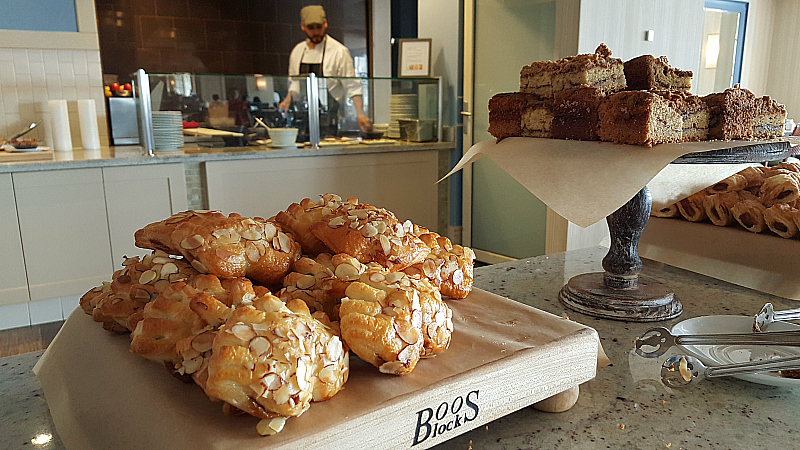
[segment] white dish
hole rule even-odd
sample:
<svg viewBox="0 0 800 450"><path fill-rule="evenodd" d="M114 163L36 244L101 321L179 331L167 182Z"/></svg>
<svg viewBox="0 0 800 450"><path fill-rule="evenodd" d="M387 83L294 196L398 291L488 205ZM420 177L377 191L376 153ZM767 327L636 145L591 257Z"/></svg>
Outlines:
<svg viewBox="0 0 800 450"><path fill-rule="evenodd" d="M800 355L800 347L724 345L714 346L702 345L694 346L684 344L683 348L709 366L723 365ZM712 334L723 333L751 333L754 319L747 316L717 315L715 316L703 316L685 320L673 326L671 332L676 335ZM790 378L785 378L774 372L767 373L735 375L733 377L756 383L780 387L800 387L800 379ZM786 322L776 322L770 325L769 331L779 331L800 330L800 325Z"/></svg>

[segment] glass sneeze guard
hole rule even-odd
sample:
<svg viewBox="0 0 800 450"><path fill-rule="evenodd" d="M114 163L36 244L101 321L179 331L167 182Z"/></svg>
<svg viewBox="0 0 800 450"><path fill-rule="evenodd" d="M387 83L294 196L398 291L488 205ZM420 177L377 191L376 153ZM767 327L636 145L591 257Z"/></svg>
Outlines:
<svg viewBox="0 0 800 450"><path fill-rule="evenodd" d="M153 111L180 111L184 126L198 128L197 132L184 131L188 144L212 147L267 145L270 141L269 128L294 128L298 130L295 142L297 147L308 146L316 148L359 140L384 141L438 142L442 140L442 87L441 78L317 77L313 74L296 77L254 74L248 75L231 75L176 73L148 73L141 69L136 73L134 94L139 115L140 141L148 154L153 155ZM369 119L369 127L364 131L359 124L361 113ZM290 103L283 102L291 90L292 94Z"/></svg>

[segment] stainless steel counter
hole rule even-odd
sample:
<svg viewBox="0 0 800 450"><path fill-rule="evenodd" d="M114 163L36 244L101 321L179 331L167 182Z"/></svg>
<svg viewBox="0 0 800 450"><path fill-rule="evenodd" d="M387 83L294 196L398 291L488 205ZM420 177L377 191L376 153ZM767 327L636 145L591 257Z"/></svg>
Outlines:
<svg viewBox="0 0 800 450"><path fill-rule="evenodd" d="M768 300L778 309L798 307L797 303L648 260L644 260L644 273L668 284L683 302L684 312L679 318L655 324L622 322L591 318L564 308L557 299L558 290L574 275L601 270L600 262L607 249L595 248L477 268L475 286L596 328L612 365L599 369L596 378L580 386L581 393L576 405L567 412L556 414L541 412L528 407L443 443L436 448L446 449L609 448L641 449L748 448L752 447L793 448L800 428L800 389L770 387L735 379L708 380L689 390L668 389L657 381L659 362L632 356L633 340L652 326L671 326L685 319L705 315L727 314L752 315ZM31 439L43 432L55 435L52 442L39 448L62 449L40 389L30 370L40 356L39 352L0 359L0 448L30 448Z"/></svg>
<svg viewBox="0 0 800 450"><path fill-rule="evenodd" d="M338 146L327 146L316 149L307 148L285 149L277 149L266 147L195 148L187 148L179 151L158 153L152 157L148 156L137 146L104 148L99 151L74 150L70 152L54 152L52 160L42 161L8 162L0 162L0 173L37 171L99 167L172 163L181 162L194 163L210 161L282 158L359 154L438 150L448 150L454 148L455 142L440 142L418 143L401 141L395 143L378 145L357 144Z"/></svg>

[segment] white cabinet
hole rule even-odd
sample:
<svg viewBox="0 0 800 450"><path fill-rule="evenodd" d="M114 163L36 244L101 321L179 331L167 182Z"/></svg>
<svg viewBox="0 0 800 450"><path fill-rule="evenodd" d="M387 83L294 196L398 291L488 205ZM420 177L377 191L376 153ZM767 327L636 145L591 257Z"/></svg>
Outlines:
<svg viewBox="0 0 800 450"><path fill-rule="evenodd" d="M0 230L3 230L0 234L0 306L28 302L29 298L19 226L11 174L0 174Z"/></svg>
<svg viewBox="0 0 800 450"><path fill-rule="evenodd" d="M150 223L160 221L173 214L187 209L187 195L185 175L183 163L150 165L108 167L103 169L105 196L111 247L112 260L115 268L119 268L125 255L130 256L146 254L148 251L134 247L134 232Z"/></svg>
<svg viewBox="0 0 800 450"><path fill-rule="evenodd" d="M213 161L205 162L209 207L227 213L234 212L247 216L271 217L291 204L307 197L316 200L324 193L336 193L344 198L357 197L360 201L390 210L401 220L409 219L418 224L435 231L437 227L437 200L438 150L425 151L325 156L315 156L229 161Z"/></svg>
<svg viewBox="0 0 800 450"><path fill-rule="evenodd" d="M110 278L113 268L111 257L108 222L106 212L102 168L12 173L22 245L30 295L30 300L34 301L82 294L91 288Z"/></svg>

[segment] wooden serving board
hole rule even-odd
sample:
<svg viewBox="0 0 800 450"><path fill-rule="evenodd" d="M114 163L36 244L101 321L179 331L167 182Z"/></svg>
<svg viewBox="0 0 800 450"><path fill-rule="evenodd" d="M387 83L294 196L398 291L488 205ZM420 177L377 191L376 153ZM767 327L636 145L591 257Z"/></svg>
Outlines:
<svg viewBox="0 0 800 450"><path fill-rule="evenodd" d="M130 353L128 336L109 333L77 308L34 368L46 396L58 434L67 448L150 448L279 449L428 448L502 416L569 389L595 377L599 340L595 330L476 288L465 300L449 300L455 328L450 348L435 357L421 360L411 374L401 377L384 374L350 354L350 376L342 391L328 401L313 404L302 416L288 419L282 432L270 437L259 436L255 429L259 419L249 416L231 417L223 415L220 402L212 402L197 385L180 383L160 365Z"/></svg>
<svg viewBox="0 0 800 450"><path fill-rule="evenodd" d="M0 150L0 163L15 162L44 161L49 161L53 160L53 154L52 150L48 150L37 152L9 152Z"/></svg>
<svg viewBox="0 0 800 450"><path fill-rule="evenodd" d="M235 137L242 137L243 133L199 127L200 128L191 128L183 129L184 136L185 135L204 137L224 136Z"/></svg>

